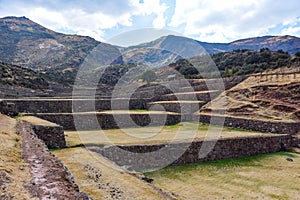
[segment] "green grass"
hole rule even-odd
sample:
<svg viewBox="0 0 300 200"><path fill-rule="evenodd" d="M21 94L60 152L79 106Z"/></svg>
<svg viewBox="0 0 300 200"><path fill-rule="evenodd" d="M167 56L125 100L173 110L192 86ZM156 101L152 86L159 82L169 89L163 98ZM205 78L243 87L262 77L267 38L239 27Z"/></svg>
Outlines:
<svg viewBox="0 0 300 200"><path fill-rule="evenodd" d="M19 114L13 117L13 118L17 120L22 117L23 117L22 113L17 113Z"/></svg>
<svg viewBox="0 0 300 200"><path fill-rule="evenodd" d="M265 154L254 156L245 157L239 158L228 159L213 161L209 161L200 163L196 163L183 165L174 166L170 166L160 170L151 172L145 172L144 175L148 177L153 178L159 174L167 178L173 179L177 179L181 173L195 170L205 172L215 172L225 170L229 170L234 168L243 167L259 167L263 166L258 162L264 159L276 156L281 156L290 157L294 158L296 156L294 154L287 152L276 152L278 153Z"/></svg>
<svg viewBox="0 0 300 200"><path fill-rule="evenodd" d="M183 122L175 124L171 125L168 125L164 127L167 130L173 129L177 129L181 127L181 126L185 126L185 128L188 128L190 126L191 129L193 129L196 127L194 126L198 126L198 131L207 131L207 130L216 128L217 129L223 129L225 131L231 131L248 132L256 132L254 131L248 130L240 128L225 127L217 125L208 124L195 122Z"/></svg>
<svg viewBox="0 0 300 200"><path fill-rule="evenodd" d="M144 173L144 175L154 180L153 184L158 187L175 194L181 199L198 200L200 190L202 199L290 199L294 199L300 191L299 182L295 177L299 176L300 157L298 153L284 152L268 154L255 156L206 162L195 164L184 165L167 167L156 171ZM293 158L293 162L286 161L286 158Z"/></svg>

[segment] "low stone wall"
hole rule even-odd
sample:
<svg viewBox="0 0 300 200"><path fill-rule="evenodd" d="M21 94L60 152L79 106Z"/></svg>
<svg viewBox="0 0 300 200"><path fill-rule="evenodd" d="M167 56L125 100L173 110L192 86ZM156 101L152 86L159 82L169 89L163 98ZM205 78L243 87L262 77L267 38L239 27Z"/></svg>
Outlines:
<svg viewBox="0 0 300 200"><path fill-rule="evenodd" d="M181 94L183 93L175 94L171 94L165 95L160 98L160 100L165 101L183 100L197 100L202 101L206 103L217 97L219 94L220 96L220 91L213 91L209 92L209 91L205 93L200 93L194 92L196 93L191 93Z"/></svg>
<svg viewBox="0 0 300 200"><path fill-rule="evenodd" d="M190 83L193 87L195 91L202 91L210 89L213 89L214 87L218 88L220 86L216 86L215 83L220 81L220 79L207 79L204 81L202 81L202 82L196 79L197 80L193 79L195 80L189 80ZM237 76L222 78L221 82L222 81L224 85L224 89L227 90L238 84L247 78L249 76L243 75L240 76Z"/></svg>
<svg viewBox="0 0 300 200"><path fill-rule="evenodd" d="M168 88L162 85L152 85L148 86L146 85L144 86L139 88L132 94L131 98L138 99L151 99L152 101L161 98L159 97L165 94L167 94L173 92Z"/></svg>
<svg viewBox="0 0 300 200"><path fill-rule="evenodd" d="M16 111L16 107L15 104L10 102L0 101L0 113L7 115L13 117L11 116L15 116L19 113Z"/></svg>
<svg viewBox="0 0 300 200"><path fill-rule="evenodd" d="M146 126L150 124L154 126L157 125L169 125L179 123L181 120L181 115L173 114L164 115L160 114L142 114L144 113L136 114L116 114L117 118L116 120L112 114L97 113L99 114L85 113L59 113L55 114L47 113L40 113L34 115L38 117L60 125L66 130L98 130L100 126L102 130L103 129L110 129L125 128L139 126ZM74 119L77 121L76 126L75 125ZM117 120L120 123L116 123Z"/></svg>
<svg viewBox="0 0 300 200"><path fill-rule="evenodd" d="M62 148L66 147L66 143L64 133L63 127L56 124L51 123L51 125L48 125L31 123L30 120L25 120L25 119L21 121L23 121L29 124L30 124L30 126L39 139L40 139L46 144L48 148Z"/></svg>
<svg viewBox="0 0 300 200"><path fill-rule="evenodd" d="M210 115L202 114L201 114L199 118L199 121L203 123L219 125L223 125L227 127L241 128L243 129L269 133L290 134L294 135L300 132L300 123L298 122L292 122L272 121L260 120L241 118L229 116L223 117L225 116L218 116L214 115L212 121Z"/></svg>
<svg viewBox="0 0 300 200"><path fill-rule="evenodd" d="M74 111L78 112L101 111L107 110L111 110L113 104L114 110L135 109L145 109L147 100L143 99L112 99L114 100L106 99L97 100L89 99L45 99L41 98L39 99L22 99L2 100L0 107L0 112L7 112L7 105L11 104L14 106L13 109L9 109L17 113L70 113ZM75 109L72 108L75 107Z"/></svg>
<svg viewBox="0 0 300 200"><path fill-rule="evenodd" d="M293 146L292 135L267 135L263 136L257 136L233 138L220 139L216 141L211 140L205 143L206 146L212 146L212 150L204 157L199 157L200 150L203 145L203 141L195 141L190 144L188 143L182 143L160 144L153 145L111 146L105 147L101 149L91 149L101 154L121 166L131 167L136 170L150 169L160 167L162 163L168 163L171 165L178 165L208 161L242 157L277 152L286 148ZM165 150L154 156L143 154L158 151L163 148L165 148ZM178 152L183 152L176 157Z"/></svg>
<svg viewBox="0 0 300 200"><path fill-rule="evenodd" d="M204 104L205 106L205 102L195 101L186 102L180 101L176 102L160 101L162 102L158 102L148 103L147 108L148 109L149 109L153 106L157 106L158 105L163 107L165 111L177 113L184 114L191 114L198 111Z"/></svg>
<svg viewBox="0 0 300 200"><path fill-rule="evenodd" d="M51 127L44 126L32 125L32 128L33 130L40 139L44 141L48 148L62 148L66 147L66 143L64 133L63 127L58 125L55 127L51 126Z"/></svg>

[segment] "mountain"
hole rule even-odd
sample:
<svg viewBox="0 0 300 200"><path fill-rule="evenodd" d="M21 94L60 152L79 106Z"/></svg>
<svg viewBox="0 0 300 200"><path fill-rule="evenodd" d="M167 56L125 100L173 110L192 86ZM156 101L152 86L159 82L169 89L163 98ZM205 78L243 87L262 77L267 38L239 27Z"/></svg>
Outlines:
<svg viewBox="0 0 300 200"><path fill-rule="evenodd" d="M228 44L228 49L225 51L229 51L238 49L242 49L259 50L263 48L268 48L275 51L277 50L281 50L294 54L299 51L300 51L300 38L293 36L286 35L284 36L267 36L252 38L244 39L235 41Z"/></svg>
<svg viewBox="0 0 300 200"><path fill-rule="evenodd" d="M127 62L147 63L149 65L153 64L158 67L164 65L182 58L187 58L197 56L201 54L205 53L205 48L209 48L211 53L212 51L218 52L219 45L223 47L223 44L216 44L202 43L207 45L206 46L202 45L201 47L200 42L189 38L171 35L167 36L164 36L156 40L152 41L148 43L144 43L139 45L133 46L127 48L121 49L124 61Z"/></svg>
<svg viewBox="0 0 300 200"><path fill-rule="evenodd" d="M101 65L119 64L106 71L102 83L113 82L112 77L119 77L129 68L125 66L122 69L122 64L130 64L135 63L132 66L141 66L135 64L140 63L156 68L173 63L180 59L198 56L204 53L213 54L228 52L239 49L259 50L263 48L267 48L273 51L281 49L290 53L294 53L300 51L300 38L292 36L268 36L244 39L235 41L230 43L211 43L203 42L184 37L171 35L162 37L156 40L138 45L124 48L115 46L97 41L93 38L76 35L69 35L55 32L44 27L32 21L25 17L6 17L0 19L0 61L11 64L34 70L40 74L44 74L50 81L71 86L81 65L88 62L92 68L86 68L87 76L101 72ZM232 62L226 58L226 63ZM88 83L91 80L87 79Z"/></svg>
<svg viewBox="0 0 300 200"><path fill-rule="evenodd" d="M287 68L294 69L299 68L300 64L300 56L298 55L292 56L286 52L282 51L283 50L272 51L266 48L264 48L258 51L254 50L240 49L229 52L224 52L216 54L209 56L197 56L187 59L181 59L165 67L164 68L165 77L176 70L187 78L199 78L203 77L208 78L218 77L220 75L223 77L253 74L254 73L261 73L267 70L268 71L286 67ZM216 68L210 65L210 59L215 64Z"/></svg>
<svg viewBox="0 0 300 200"><path fill-rule="evenodd" d="M264 48L267 48L274 51L281 50L288 52L292 54L300 51L300 38L292 36L267 36L251 38L239 40L229 43L211 43L203 42L184 37L178 36L171 35L167 36L164 36L156 40L146 43L121 49L123 54L123 58L125 62L143 62L149 64L159 65L166 64L181 58L187 58L197 56L203 53L214 54L225 52L230 52L234 50L243 49L255 50L257 51Z"/></svg>
<svg viewBox="0 0 300 200"><path fill-rule="evenodd" d="M90 54L91 51L97 51L97 59L102 62L99 64L108 64L115 63L120 64L123 62L119 50L114 46L96 41L93 38L75 35L68 35L55 32L44 27L24 17L6 17L0 19L0 34L1 38L0 43L0 60L4 62L13 64L32 69L38 70L47 74L55 80L68 84L72 83L79 67L83 62L86 56Z"/></svg>

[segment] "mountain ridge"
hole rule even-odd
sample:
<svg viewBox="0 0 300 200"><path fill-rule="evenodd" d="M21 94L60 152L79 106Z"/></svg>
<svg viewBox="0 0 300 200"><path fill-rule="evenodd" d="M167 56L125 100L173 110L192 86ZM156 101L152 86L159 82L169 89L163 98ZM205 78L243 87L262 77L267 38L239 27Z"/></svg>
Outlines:
<svg viewBox="0 0 300 200"><path fill-rule="evenodd" d="M215 54L234 51L239 49L258 50L266 48L274 51L281 50L285 51L289 53L294 54L300 50L300 38L293 36L286 35L284 36L265 36L242 39L238 40L228 43L214 43L204 42L185 37L172 35L163 36L155 40L150 42L132 46L122 49L123 56L124 62L137 62L135 63L144 62L149 64L160 65L167 63L163 61L170 60L175 61L182 58L187 58L197 56L201 54ZM134 54L131 52L137 52L140 54Z"/></svg>
<svg viewBox="0 0 300 200"><path fill-rule="evenodd" d="M276 40L278 43L282 42L286 42L290 40L296 40L290 42L297 43L294 45L300 45L300 38L295 36L289 35L270 35L254 37L247 38L235 40L231 42L225 43L215 42L217 43L211 42L207 42L201 41L186 37L173 35L169 35L167 36L163 36L152 41L131 46L127 47L121 47L124 49L144 48L147 47L158 47L159 43L161 43L165 40L169 39L174 40L173 38L177 38L180 40L183 38L201 45L207 49L209 54L213 54L227 51L231 51L239 49L248 49L244 46L250 46L249 50L259 50L263 48L269 48L272 50L281 50L286 51L293 54L300 50L300 46L287 48L289 47L281 48L280 44L277 46L273 45L273 48L267 45L273 44L271 43L276 44ZM215 49L220 49L219 51L215 50L215 51L211 50L211 46ZM294 50L297 49L297 51Z"/></svg>
<svg viewBox="0 0 300 200"><path fill-rule="evenodd" d="M61 84L72 85L74 80L81 65L94 50L97 55L92 63L96 69L100 65L142 63L151 67L156 68L170 64L180 59L194 57L203 54L214 54L228 52L239 49L259 50L265 48L275 51L281 49L290 53L294 53L300 51L300 38L293 36L266 36L242 39L227 43L211 43L198 41L190 38L172 35L164 36L152 41L128 47L119 47L104 43L87 36L71 35L56 32L38 24L25 17L6 17L0 19L0 35L2 39L0 42L0 61L27 68L32 69L46 75L49 80L57 82Z"/></svg>
<svg viewBox="0 0 300 200"><path fill-rule="evenodd" d="M98 56L102 63L123 63L121 55L118 49L112 45L100 42L90 37L75 35L69 35L55 32L40 25L32 21L25 17L6 17L0 19L0 35L2 39L0 42L0 60L4 62L40 71L47 74L58 81L61 80L66 83L71 84L75 77L80 66L91 51L96 49Z"/></svg>

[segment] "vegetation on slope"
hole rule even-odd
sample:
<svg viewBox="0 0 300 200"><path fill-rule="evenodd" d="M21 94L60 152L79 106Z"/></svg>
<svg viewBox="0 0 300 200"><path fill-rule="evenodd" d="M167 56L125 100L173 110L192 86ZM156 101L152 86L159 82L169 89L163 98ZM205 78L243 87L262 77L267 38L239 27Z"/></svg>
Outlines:
<svg viewBox="0 0 300 200"><path fill-rule="evenodd" d="M194 57L188 60L184 59L178 61L168 66L174 68L182 74L187 78L201 78L201 76L208 78L212 77L216 77L220 71L222 77L226 77L236 75L245 75L249 74L262 72L266 70L270 70L288 66L289 67L300 66L300 53L296 53L295 56L292 56L288 53L281 50L276 51L272 51L266 48L259 51L251 50L235 50L231 52L225 52L211 55L211 59L213 60L219 71L213 70L212 64L207 62L209 59L205 56Z"/></svg>
<svg viewBox="0 0 300 200"><path fill-rule="evenodd" d="M44 89L48 88L49 84L45 77L41 74L29 69L24 68L14 65L4 63L0 62L0 84L4 85L13 86L24 87L34 89Z"/></svg>

